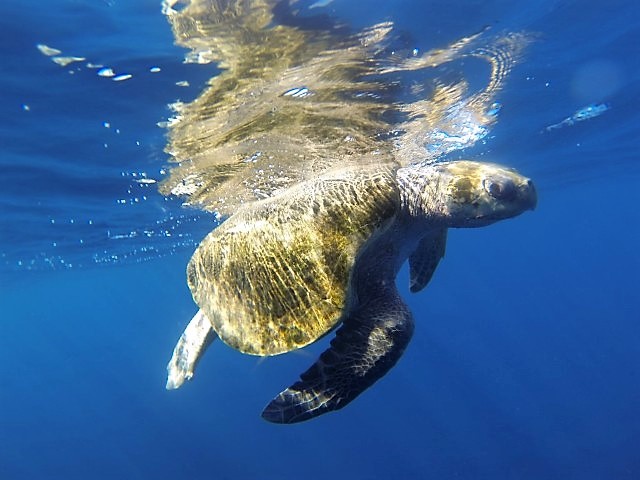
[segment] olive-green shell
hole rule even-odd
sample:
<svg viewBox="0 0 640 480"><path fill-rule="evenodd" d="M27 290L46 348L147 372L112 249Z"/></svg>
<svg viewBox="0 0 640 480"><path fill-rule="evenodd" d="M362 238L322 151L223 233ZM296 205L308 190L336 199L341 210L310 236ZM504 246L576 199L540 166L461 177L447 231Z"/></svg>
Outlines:
<svg viewBox="0 0 640 480"><path fill-rule="evenodd" d="M196 302L210 320L216 333L225 343L244 353L260 355L273 355L290 351L313 342L333 328L339 321L349 302L350 276L359 253L371 237L383 231L392 223L399 209L399 195L393 169L375 167L333 171L317 180L302 183L281 195L243 207L206 237L195 252L187 268L188 283Z"/></svg>

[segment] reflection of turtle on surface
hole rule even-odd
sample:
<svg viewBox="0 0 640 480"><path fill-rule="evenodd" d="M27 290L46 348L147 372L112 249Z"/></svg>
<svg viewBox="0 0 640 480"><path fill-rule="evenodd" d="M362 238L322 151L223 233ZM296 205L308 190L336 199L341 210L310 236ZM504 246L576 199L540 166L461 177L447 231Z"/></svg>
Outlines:
<svg viewBox="0 0 640 480"><path fill-rule="evenodd" d="M483 32L461 38L445 48L423 52L390 48L392 23L384 22L352 35L343 27L293 16L287 6L300 7L294 0L165 0L165 8L178 44L191 49L190 58L202 62L216 61L222 70L193 102L175 106L177 115L170 124L167 149L175 163L160 188L162 193L184 196L188 204L229 217L203 240L188 265L188 283L199 309L179 340L168 367L167 388L177 388L193 375L197 361L216 336L243 353L267 356L306 346L340 325L331 346L297 382L277 396L262 413L266 420L283 423L298 422L344 406L388 371L400 357L411 336L414 322L395 288L395 277L402 263L409 258L412 292L425 287L444 253L447 228L480 226L517 215L535 205L535 192L527 179L499 166L465 161L438 163L444 154L466 147L485 136L497 113L495 97L527 38L519 34L504 34L480 45ZM491 71L485 87L473 90L462 74L451 73L462 63L487 62ZM417 77L404 89L403 73L429 70L435 71L430 80ZM435 70L445 63L453 67L442 70L443 80Z"/></svg>
<svg viewBox="0 0 640 480"><path fill-rule="evenodd" d="M496 119L495 98L528 38L521 34L505 34L486 40L485 31L464 37L445 47L415 54L410 50L394 47L392 23L381 23L354 34L347 33L345 28L300 28L292 26L288 12L283 12L288 0L169 0L165 3L188 3L184 8L169 15L177 43L193 51L188 58L203 62L216 62L222 70L193 102L175 104L176 115L170 124L167 149L174 164L160 186L162 194L183 196L190 205L228 217L242 204L271 196L301 181L313 179L330 169L392 163L402 167L417 162L438 160L442 154L473 145ZM463 77L448 73L446 79L427 77L404 88L402 74L436 69L447 63L454 69L456 63L490 65L490 75L484 88L473 89Z"/></svg>
<svg viewBox="0 0 640 480"><path fill-rule="evenodd" d="M179 341L168 367L167 388L176 388L193 375L194 366L208 344L216 337L245 354L275 355L308 345L341 324L331 345L299 380L274 398L262 413L265 419L283 424L301 421L343 407L382 376L396 363L410 340L413 330L412 316L396 290L395 277L402 263L409 258L412 291L417 292L427 284L444 253L447 228L477 227L515 216L535 206L536 194L531 182L513 171L492 164L460 161L402 168L369 167L332 171L316 180L304 182L279 195L241 208L203 240L191 259L187 270L189 287L200 309Z"/></svg>

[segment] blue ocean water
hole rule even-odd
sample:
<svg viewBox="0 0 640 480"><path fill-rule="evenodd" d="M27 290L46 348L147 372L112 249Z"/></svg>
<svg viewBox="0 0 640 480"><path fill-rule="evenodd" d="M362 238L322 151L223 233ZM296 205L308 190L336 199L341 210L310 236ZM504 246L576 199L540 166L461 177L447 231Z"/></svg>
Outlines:
<svg viewBox="0 0 640 480"><path fill-rule="evenodd" d="M396 0L369 9L365 1L335 0L323 8L359 28L389 18L422 50L439 47L489 26L496 31L527 31L535 37L500 93L501 117L487 140L464 154L513 166L535 180L540 197L536 211L484 229L450 231L446 257L425 292L410 295L404 270L397 281L417 320L415 337L396 368L345 409L299 425L281 426L265 423L258 415L268 400L298 377L325 347L328 339L298 353L258 361L217 344L204 358L193 381L177 392L164 390L166 363L177 338L196 309L185 283L184 268L196 244L213 225L213 219L160 196L153 185L139 180L161 178L167 166L165 131L156 125L172 116L166 104L195 98L216 70L212 65L182 64L185 52L176 46L158 1L23 0L7 3L0 24L0 146L0 479L64 478L377 479L640 479L640 301L636 292L640 283L640 162L638 158L640 131L640 5L631 1L538 0L529 2ZM42 44L83 60L60 66L36 47ZM133 76L120 82L97 74L101 67Z"/></svg>

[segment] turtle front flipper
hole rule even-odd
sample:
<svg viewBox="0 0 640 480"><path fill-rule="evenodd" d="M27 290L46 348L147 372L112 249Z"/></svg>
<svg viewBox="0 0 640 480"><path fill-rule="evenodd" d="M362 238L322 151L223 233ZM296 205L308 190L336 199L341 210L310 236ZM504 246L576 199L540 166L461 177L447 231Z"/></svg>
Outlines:
<svg viewBox="0 0 640 480"><path fill-rule="evenodd" d="M414 329L412 315L395 290L381 296L373 297L346 318L331 343L331 347L325 351L311 368L301 375L301 380L297 382L276 396L262 412L262 417L268 421L276 423L294 423L304 421L345 406L390 370L402 355L411 338Z"/></svg>
<svg viewBox="0 0 640 480"><path fill-rule="evenodd" d="M177 389L183 384L185 380L190 380L193 376L196 365L206 349L217 337L213 329L209 320L205 315L202 310L199 310L189 323L176 345L173 352L172 357L167 366L167 378L166 389Z"/></svg>
<svg viewBox="0 0 640 480"><path fill-rule="evenodd" d="M409 257L410 273L410 292L415 293L421 291L430 281L440 260L444 257L446 245L447 233L447 229L441 229L424 236L420 241L416 249Z"/></svg>

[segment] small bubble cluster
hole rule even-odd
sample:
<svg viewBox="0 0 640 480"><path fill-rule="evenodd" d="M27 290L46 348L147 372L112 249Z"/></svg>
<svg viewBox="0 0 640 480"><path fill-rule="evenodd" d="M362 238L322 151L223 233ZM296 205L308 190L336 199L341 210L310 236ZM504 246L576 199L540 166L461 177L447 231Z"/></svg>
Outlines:
<svg viewBox="0 0 640 480"><path fill-rule="evenodd" d="M115 82L123 82L131 79L134 77L133 73L127 72L120 72L117 68L99 63L88 62L86 57L72 55L64 56L60 50L41 43L35 46L44 56L48 57L56 64L62 67L67 67L84 62L84 68L91 70L95 70L98 77L109 79ZM156 74L162 71L161 67L154 65L147 68L149 73ZM182 81L175 84L179 86L189 86L188 82ZM69 70L69 74L73 74L81 68Z"/></svg>

